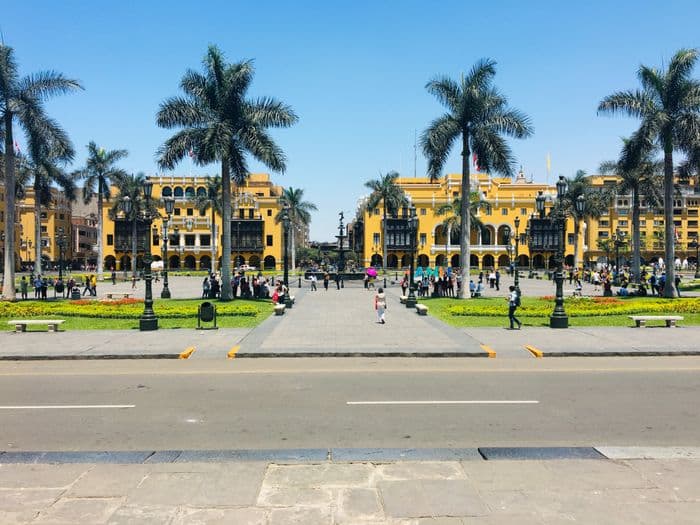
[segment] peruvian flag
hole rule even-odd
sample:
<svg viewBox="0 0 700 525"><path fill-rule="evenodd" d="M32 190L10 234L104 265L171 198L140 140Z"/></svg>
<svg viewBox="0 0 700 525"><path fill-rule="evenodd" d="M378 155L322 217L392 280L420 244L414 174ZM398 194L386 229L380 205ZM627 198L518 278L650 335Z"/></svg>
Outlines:
<svg viewBox="0 0 700 525"><path fill-rule="evenodd" d="M476 153L474 153L473 156L472 161L473 159L473 165L476 171L479 171L478 157Z"/></svg>
<svg viewBox="0 0 700 525"><path fill-rule="evenodd" d="M14 144L14 146L16 154L20 154L21 152L20 146L19 145L17 141L15 139Z"/></svg>
<svg viewBox="0 0 700 525"><path fill-rule="evenodd" d="M194 152L192 148L190 148L188 153L191 158L195 157L194 156Z"/></svg>

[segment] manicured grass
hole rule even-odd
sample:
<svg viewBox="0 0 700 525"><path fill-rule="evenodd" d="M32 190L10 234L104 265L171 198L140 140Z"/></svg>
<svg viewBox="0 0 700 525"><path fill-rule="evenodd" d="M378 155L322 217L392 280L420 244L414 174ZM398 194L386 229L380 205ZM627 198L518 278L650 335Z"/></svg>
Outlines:
<svg viewBox="0 0 700 525"><path fill-rule="evenodd" d="M640 298L600 298L590 299L565 299L565 307L571 326L632 326L632 322L627 316L638 314L661 315L667 313L677 313L685 318L679 325L700 325L700 298L672 299ZM507 326L508 304L504 298L486 298L462 300L445 298L420 298L419 301L429 307L429 313L447 324L457 327L486 327ZM549 317L554 307L554 301L549 298L538 298L522 297L522 306L515 315L527 326L549 326Z"/></svg>
<svg viewBox="0 0 700 525"><path fill-rule="evenodd" d="M92 330L137 329L139 324L138 320L143 310L143 301L135 300L107 301L88 300L72 301L63 300L55 301L31 301L6 302L0 303L0 325L9 327L7 321L13 319L53 319L58 318L67 320L61 327L70 330ZM268 300L238 300L222 303L214 300L217 310L217 325L223 328L252 328L258 325L272 313L272 303ZM154 310L159 318L159 328L196 328L198 306L204 301L195 299L173 299L169 300L157 299L154 304ZM203 326L211 326L210 322Z"/></svg>

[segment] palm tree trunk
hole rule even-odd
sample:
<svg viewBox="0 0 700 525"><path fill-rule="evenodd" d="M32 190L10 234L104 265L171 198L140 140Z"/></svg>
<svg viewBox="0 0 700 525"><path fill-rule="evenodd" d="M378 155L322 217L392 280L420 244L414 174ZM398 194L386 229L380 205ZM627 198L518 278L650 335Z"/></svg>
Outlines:
<svg viewBox="0 0 700 525"><path fill-rule="evenodd" d="M134 201L133 205L133 209L132 213L134 214L132 218L132 277L136 277L137 263L137 228L136 211L138 203Z"/></svg>
<svg viewBox="0 0 700 525"><path fill-rule="evenodd" d="M470 294L467 292L469 288L470 268L470 245L469 247L471 224L470 226L469 199L471 193L470 186L470 169L469 162L470 152L468 140L469 135L468 130L462 130L462 164L461 195L462 203L460 216L460 259L462 282L458 292L458 299L470 298Z"/></svg>
<svg viewBox="0 0 700 525"><path fill-rule="evenodd" d="M97 278L101 279L104 270L103 265L103 257L104 259L102 238L103 234L103 182L101 176L98 180L98 201L97 242Z"/></svg>
<svg viewBox="0 0 700 525"><path fill-rule="evenodd" d="M5 239L4 244L4 285L2 291L2 298L6 300L16 301L15 286L14 287L15 278L15 262L14 258L15 248L15 191L16 187L15 174L15 161L12 124L12 113L6 108L4 125L5 129L5 177L4 181L5 189L5 211L4 215L5 219L4 226Z"/></svg>
<svg viewBox="0 0 700 525"><path fill-rule="evenodd" d="M35 259L36 261L34 266L36 275L41 275L43 272L41 254L42 256L41 216L41 210L38 180L35 179L34 190L34 225L35 233L34 231L35 241Z"/></svg>
<svg viewBox="0 0 700 525"><path fill-rule="evenodd" d="M216 217L214 204L212 201L211 206L211 251L212 255L211 268L211 273L214 274L216 273L217 261L217 253L216 224L215 219Z"/></svg>
<svg viewBox="0 0 700 525"><path fill-rule="evenodd" d="M632 278L633 282L640 283L640 228L639 221L640 209L639 194L638 189L634 188L633 193L632 220L632 237L633 243L632 266Z"/></svg>
<svg viewBox="0 0 700 525"><path fill-rule="evenodd" d="M664 297L671 298L676 297L674 282L675 280L675 235L673 217L673 150L671 140L665 140L664 155L664 210L665 232L665 253L666 275L666 283L664 287Z"/></svg>
<svg viewBox="0 0 700 525"><path fill-rule="evenodd" d="M387 245L387 235L386 237L387 224L386 201L384 199L383 204L383 224L382 231L383 249L382 258L383 256L382 263L382 268L385 274L386 272Z"/></svg>
<svg viewBox="0 0 700 525"><path fill-rule="evenodd" d="M222 177L222 204L223 208L222 213L222 234L223 238L222 243L222 253L221 276L222 280L221 297L221 301L229 301L233 299L232 295L231 276L231 183L229 167L225 160L222 160L222 165L221 169Z"/></svg>
<svg viewBox="0 0 700 525"><path fill-rule="evenodd" d="M295 268L296 255L295 234L296 226L292 223L290 240L291 246L291 268L294 272Z"/></svg>

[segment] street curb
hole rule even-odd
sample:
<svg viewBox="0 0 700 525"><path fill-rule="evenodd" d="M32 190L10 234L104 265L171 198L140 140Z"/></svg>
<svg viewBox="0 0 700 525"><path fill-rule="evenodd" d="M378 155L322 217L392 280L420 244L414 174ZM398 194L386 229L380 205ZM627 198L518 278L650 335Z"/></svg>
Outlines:
<svg viewBox="0 0 700 525"><path fill-rule="evenodd" d="M360 351L354 352L350 351L334 352L250 352L240 351L235 354L236 359L245 358L321 358L326 357L330 358L343 357L371 357L375 358L386 357L427 358L487 358L490 356L485 352L481 353L469 352L402 352L398 351L382 352L366 352Z"/></svg>
<svg viewBox="0 0 700 525"><path fill-rule="evenodd" d="M0 464L63 464L80 463L103 464L141 464L207 462L212 463L243 462L295 463L351 463L355 462L372 463L384 463L402 461L488 461L511 460L597 460L616 461L617 457L609 457L595 447L480 447L476 448L333 448L277 449L186 450L140 451L0 451ZM659 456L667 455L665 447L657 447ZM644 459L657 459L653 454Z"/></svg>
<svg viewBox="0 0 700 525"><path fill-rule="evenodd" d="M194 346L189 346L186 350L179 354L178 358L181 359L189 359L196 349Z"/></svg>
<svg viewBox="0 0 700 525"><path fill-rule="evenodd" d="M542 357L663 357L686 356L700 356L700 350L666 351L631 351L622 350L618 351L600 351L596 352L590 351L570 351L556 352L540 351Z"/></svg>
<svg viewBox="0 0 700 525"><path fill-rule="evenodd" d="M66 360L119 360L132 359L136 360L141 359L180 359L180 353L160 353L158 354L114 354L92 355L72 355L68 354L58 355L30 355L0 356L0 361L43 361Z"/></svg>

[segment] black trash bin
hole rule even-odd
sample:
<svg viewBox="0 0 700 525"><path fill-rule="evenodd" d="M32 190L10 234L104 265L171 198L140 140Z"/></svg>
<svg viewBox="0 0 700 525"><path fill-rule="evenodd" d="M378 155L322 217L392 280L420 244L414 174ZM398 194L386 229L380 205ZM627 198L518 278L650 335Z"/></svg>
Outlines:
<svg viewBox="0 0 700 525"><path fill-rule="evenodd" d="M71 291L71 298L72 300L76 300L81 299L81 293L79 288L78 287L74 287Z"/></svg>
<svg viewBox="0 0 700 525"><path fill-rule="evenodd" d="M197 329L218 329L217 324L216 315L216 307L212 302L206 301L199 305L198 312L198 325ZM213 322L213 327L202 327L201 324L202 322L207 323Z"/></svg>

